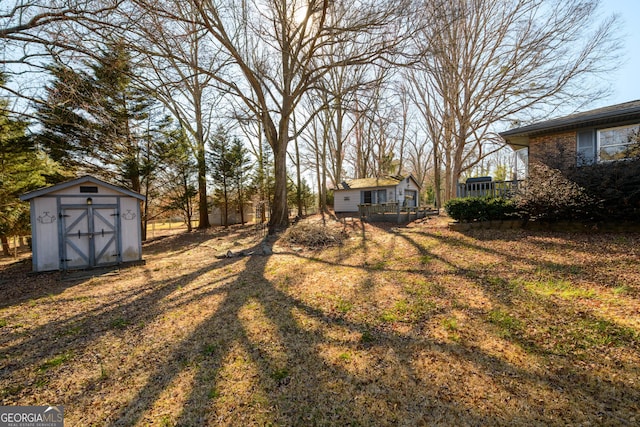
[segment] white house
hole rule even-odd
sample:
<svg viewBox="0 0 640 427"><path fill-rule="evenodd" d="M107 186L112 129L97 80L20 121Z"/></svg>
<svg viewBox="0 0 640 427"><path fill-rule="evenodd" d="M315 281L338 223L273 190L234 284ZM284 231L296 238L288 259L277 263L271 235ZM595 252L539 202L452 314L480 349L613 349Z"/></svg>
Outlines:
<svg viewBox="0 0 640 427"><path fill-rule="evenodd" d="M20 196L21 200L30 202L30 213L32 233L33 271L41 272L46 271L90 268L142 260L140 201L146 198L135 192L113 185L90 176L83 177L34 191Z"/></svg>
<svg viewBox="0 0 640 427"><path fill-rule="evenodd" d="M334 189L334 211L337 213L358 212L358 205L363 204L398 204L399 206L416 207L419 205L419 192L421 187L413 177L410 175L405 177L399 176L393 176L373 178L355 179L341 182L338 188Z"/></svg>

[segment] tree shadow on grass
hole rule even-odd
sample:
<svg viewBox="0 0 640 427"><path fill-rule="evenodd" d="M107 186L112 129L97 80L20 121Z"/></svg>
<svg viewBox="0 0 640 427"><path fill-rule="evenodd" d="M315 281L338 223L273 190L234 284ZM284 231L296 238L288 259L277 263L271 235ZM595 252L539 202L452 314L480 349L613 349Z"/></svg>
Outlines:
<svg viewBox="0 0 640 427"><path fill-rule="evenodd" d="M30 258L17 261L6 265L0 266L0 294L2 297L0 300L0 309L4 308L27 301L37 299L47 295L56 295L75 284L60 280L62 276L59 271L35 274L31 273L32 266Z"/></svg>
<svg viewBox="0 0 640 427"><path fill-rule="evenodd" d="M103 304L74 313L68 313L60 318L27 330L28 334L12 331L14 325L9 325L10 331L5 328L0 335L0 361L5 361L0 372L0 381L10 379L13 372L30 367L46 366L49 361L61 355L92 353L90 347L103 336L125 328L139 329L145 324L163 315L162 301L177 290L210 271L227 266L238 261L225 259L212 262L199 269L186 274L148 283L144 286L131 289L122 289L117 294L113 294L108 304ZM39 369L38 375L20 379L20 384L15 384L14 389L23 393L38 386L42 379L40 374L49 374ZM58 303L62 306L70 301L63 299L53 299L46 301L39 300L40 307L33 308L55 311ZM64 282L55 281L60 292L68 287ZM20 304L20 301L13 300L10 304ZM224 276L219 276L217 280L223 280Z"/></svg>
<svg viewBox="0 0 640 427"><path fill-rule="evenodd" d="M491 425L576 423L597 420L623 425L625 420L618 410L631 412L627 402L640 400L638 389L621 380L602 381L597 374L571 368L571 359L563 360L551 371L512 364L505 358L481 348L426 337L410 336L390 328L379 328L322 310L268 279L271 259L281 254L271 257L257 256L219 260L177 276L148 282L138 295L125 290L107 306L89 310L32 331L32 337L6 348L17 356L35 348L35 357L15 362L37 366L49 357L51 349L40 349L51 331L61 331L79 323L88 332L81 337L61 338L56 351L79 351L113 328L113 321L125 313L133 313L132 322L148 323L168 315L166 305L176 309L186 306L211 312L173 345L161 349L164 355L125 355L139 363L147 362L146 381L136 384L133 398L121 399L99 423L105 425L163 424L188 425ZM89 408L118 378L103 382L99 377L88 384L66 405ZM514 304L517 294L505 299L499 283L484 282L488 277L473 276L501 305ZM541 390L565 403L538 402ZM211 310L203 305L209 295L215 295L221 302ZM475 386L487 396L473 402L468 396ZM145 329L131 323L123 329L142 334ZM452 265L452 273L469 279L469 273ZM414 240L421 254L439 257ZM625 394L625 408L618 408L615 403ZM140 374L139 366L130 367L129 376ZM238 272L230 272L230 267L244 267Z"/></svg>
<svg viewBox="0 0 640 427"><path fill-rule="evenodd" d="M252 257L237 278L226 287L225 299L215 313L197 327L172 354L165 366L159 366L133 400L115 416L111 426L153 422L154 405L180 374L178 366L189 365L195 369L188 395L171 421L178 425L214 424L227 425L402 425L441 424L472 425L547 424L561 420L581 420L579 411L561 414L559 409L547 409L544 405L522 412L516 406L535 400L540 388L564 398L567 402L578 401L587 405L598 406L600 394L610 394L620 386L628 393L639 396L638 390L620 382L599 385L591 390L572 390L575 373L568 372L564 377L516 366L479 348L469 348L433 339L411 337L326 313L281 290L265 277L267 257ZM415 369L416 364L435 362L444 368L452 361L477 369L493 383L489 391L517 397L508 409L473 405L464 399L465 378L445 373L440 377L426 377ZM361 358L363 364L351 363L350 358ZM607 415L620 421L619 416L610 411ZM183 360L189 354L204 355ZM242 383L244 387L232 388L235 383Z"/></svg>
<svg viewBox="0 0 640 427"><path fill-rule="evenodd" d="M472 409L458 406L455 402L441 401L431 408L441 390L419 379L411 367L412 352L418 343L399 335L381 331L371 332L369 326L350 322L338 317L332 317L275 288L263 275L268 258L255 256L247 263L246 268L227 288L224 300L215 313L196 328L172 354L164 366L159 366L133 400L113 418L111 425L115 426L154 421L151 415L155 404L180 374L180 366L195 366L195 372L188 395L174 421L176 425L222 424L227 425L348 425L352 423L367 425L419 424L438 412L450 419L460 419L469 424L495 423L492 417L473 413ZM334 346L341 355L373 352L376 356L370 366L364 366L366 374L358 375L340 355L331 357L328 350ZM345 340L332 337L333 328L346 330L355 336ZM367 330L371 340L364 344L360 337ZM248 382L245 388L239 387L234 394L234 383ZM305 321L318 326L310 329L303 326ZM227 372L230 365L237 367L236 371Z"/></svg>

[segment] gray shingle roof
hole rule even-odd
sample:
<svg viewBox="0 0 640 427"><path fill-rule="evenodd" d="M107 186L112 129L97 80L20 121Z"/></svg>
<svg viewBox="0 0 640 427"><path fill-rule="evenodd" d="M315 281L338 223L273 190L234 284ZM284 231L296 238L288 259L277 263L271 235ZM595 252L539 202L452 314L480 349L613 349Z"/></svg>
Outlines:
<svg viewBox="0 0 640 427"><path fill-rule="evenodd" d="M509 143L513 143L525 137L546 133L557 132L582 128L593 127L636 120L640 120L640 100L637 100L577 113L562 117L544 121L508 130L499 134Z"/></svg>

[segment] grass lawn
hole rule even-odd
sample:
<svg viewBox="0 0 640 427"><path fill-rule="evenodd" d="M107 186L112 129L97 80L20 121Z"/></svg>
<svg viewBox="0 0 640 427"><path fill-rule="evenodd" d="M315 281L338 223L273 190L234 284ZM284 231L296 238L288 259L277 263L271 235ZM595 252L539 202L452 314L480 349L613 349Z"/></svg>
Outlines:
<svg viewBox="0 0 640 427"><path fill-rule="evenodd" d="M343 244L316 249L274 238L272 254L218 258L221 253L259 250L261 240L250 227L159 236L143 245L146 264L94 277L55 273L28 275L31 260L0 258L0 405L64 405L67 426L331 425L396 426L443 425L638 425L640 421L640 234L570 234L507 230L449 231L444 217L422 223L401 227L351 222L329 224L347 236Z"/></svg>

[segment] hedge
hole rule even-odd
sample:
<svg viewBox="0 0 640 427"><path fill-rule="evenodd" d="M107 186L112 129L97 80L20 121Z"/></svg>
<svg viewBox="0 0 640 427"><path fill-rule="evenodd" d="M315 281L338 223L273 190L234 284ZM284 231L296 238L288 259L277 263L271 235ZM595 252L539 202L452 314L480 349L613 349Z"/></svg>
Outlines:
<svg viewBox="0 0 640 427"><path fill-rule="evenodd" d="M514 217L516 213L516 204L512 200L499 197L492 198L486 197L470 197L466 198L454 199L448 201L445 205L445 210L450 217L457 221L462 222L484 221L491 220L500 220Z"/></svg>

